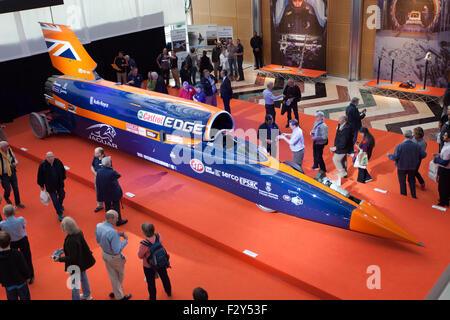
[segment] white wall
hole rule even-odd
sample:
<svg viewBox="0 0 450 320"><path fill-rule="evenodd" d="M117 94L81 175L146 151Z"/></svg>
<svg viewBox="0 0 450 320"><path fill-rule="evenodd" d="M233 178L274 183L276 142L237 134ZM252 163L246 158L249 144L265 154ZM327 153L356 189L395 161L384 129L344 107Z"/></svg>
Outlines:
<svg viewBox="0 0 450 320"><path fill-rule="evenodd" d="M185 24L184 0L65 0L63 5L22 11L12 13L0 14L0 62L46 52L45 44L42 38L42 33L38 22L52 22L52 16L54 23L68 25L72 28L83 43L120 35L172 24Z"/></svg>

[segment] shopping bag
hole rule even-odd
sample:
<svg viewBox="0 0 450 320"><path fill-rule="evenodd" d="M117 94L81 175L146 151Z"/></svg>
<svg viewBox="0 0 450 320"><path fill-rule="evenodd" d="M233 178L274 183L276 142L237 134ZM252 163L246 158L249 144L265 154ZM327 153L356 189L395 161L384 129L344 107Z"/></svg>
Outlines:
<svg viewBox="0 0 450 320"><path fill-rule="evenodd" d="M43 190L41 190L40 197L41 203L47 206L49 205L50 201L50 197L47 191Z"/></svg>
<svg viewBox="0 0 450 320"><path fill-rule="evenodd" d="M360 152L358 155L358 161L360 166L364 167L368 165L368 156L366 152Z"/></svg>
<svg viewBox="0 0 450 320"><path fill-rule="evenodd" d="M435 161L431 160L429 164L429 168L428 173L429 178L430 178L435 181L437 181L438 167L438 165L433 162Z"/></svg>

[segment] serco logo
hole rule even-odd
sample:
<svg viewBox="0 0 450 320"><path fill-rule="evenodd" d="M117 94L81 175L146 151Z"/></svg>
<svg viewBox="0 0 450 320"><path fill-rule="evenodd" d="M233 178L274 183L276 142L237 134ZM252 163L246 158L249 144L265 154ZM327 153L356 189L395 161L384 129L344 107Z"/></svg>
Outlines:
<svg viewBox="0 0 450 320"><path fill-rule="evenodd" d="M190 165L193 171L194 170L196 172L201 174L202 173L205 171L205 167L201 161L197 159L193 159L190 161Z"/></svg>

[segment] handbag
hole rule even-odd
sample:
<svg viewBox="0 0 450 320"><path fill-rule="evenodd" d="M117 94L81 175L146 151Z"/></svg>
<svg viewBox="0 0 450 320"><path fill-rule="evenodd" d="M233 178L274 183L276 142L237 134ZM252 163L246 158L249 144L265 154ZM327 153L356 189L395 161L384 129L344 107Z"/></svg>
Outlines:
<svg viewBox="0 0 450 320"><path fill-rule="evenodd" d="M438 171L438 166L432 159L429 164L429 168L428 173L429 178L430 178L435 181L437 181Z"/></svg>

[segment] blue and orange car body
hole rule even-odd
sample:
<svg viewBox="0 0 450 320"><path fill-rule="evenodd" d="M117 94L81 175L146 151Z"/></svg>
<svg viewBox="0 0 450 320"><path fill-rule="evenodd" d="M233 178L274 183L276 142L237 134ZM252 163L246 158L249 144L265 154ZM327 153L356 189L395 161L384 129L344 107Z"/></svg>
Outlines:
<svg viewBox="0 0 450 320"><path fill-rule="evenodd" d="M244 140L233 137L229 134L234 128L234 121L228 113L218 108L101 79L94 72L96 65L68 26L40 23L53 65L65 75L50 77L46 83L46 97L53 115L53 120L70 132L131 154L217 187L264 207L297 217L325 224L378 236L420 244L417 240L380 211L365 201L348 198L272 157L262 149ZM180 161L186 155L189 161ZM224 148L223 141L229 141Z"/></svg>

